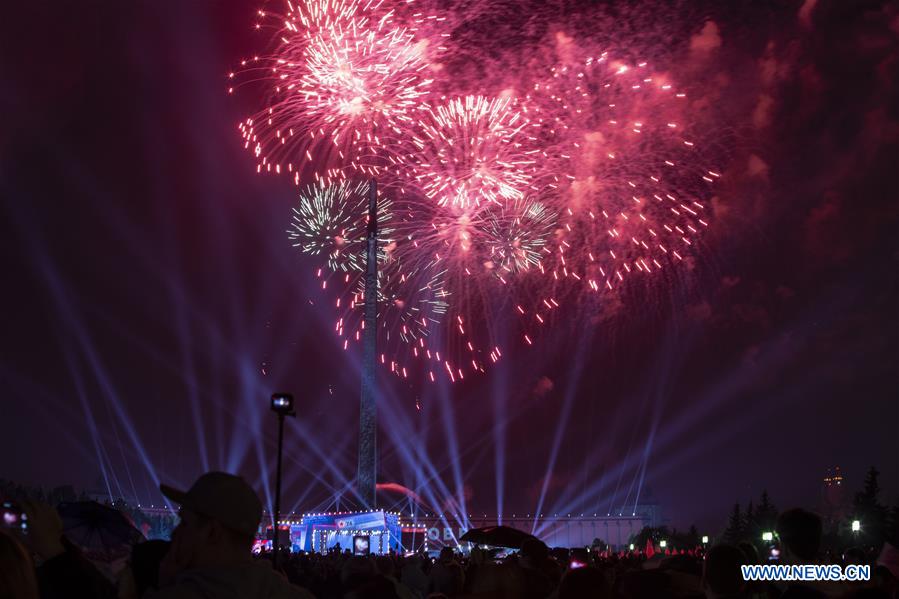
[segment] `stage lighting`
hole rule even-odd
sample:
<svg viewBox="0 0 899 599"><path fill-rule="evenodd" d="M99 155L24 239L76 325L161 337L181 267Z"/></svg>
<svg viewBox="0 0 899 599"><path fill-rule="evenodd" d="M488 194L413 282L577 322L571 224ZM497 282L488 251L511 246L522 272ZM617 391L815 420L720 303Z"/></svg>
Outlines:
<svg viewBox="0 0 899 599"><path fill-rule="evenodd" d="M860 530L860 521L858 520L853 520L851 524L851 530L854 532L859 532Z"/></svg>
<svg viewBox="0 0 899 599"><path fill-rule="evenodd" d="M769 531L767 531L762 533L762 540L768 542L774 541L773 540L773 533Z"/></svg>
<svg viewBox="0 0 899 599"><path fill-rule="evenodd" d="M288 393L276 393L271 396L271 410L280 415L289 416L295 416L294 407L294 399L292 395Z"/></svg>

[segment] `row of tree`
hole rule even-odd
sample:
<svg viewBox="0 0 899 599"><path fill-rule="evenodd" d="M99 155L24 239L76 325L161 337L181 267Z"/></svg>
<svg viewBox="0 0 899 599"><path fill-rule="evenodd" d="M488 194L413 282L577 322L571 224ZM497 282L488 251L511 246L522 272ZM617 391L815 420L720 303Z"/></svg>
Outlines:
<svg viewBox="0 0 899 599"><path fill-rule="evenodd" d="M773 531L778 514L777 509L771 501L767 491L763 491L757 506L751 500L744 511L739 504L735 504L727 529L719 538L709 539L710 543L721 541L734 544L745 541L760 540L763 531ZM650 540L657 549L664 539L667 548L674 550L687 550L702 546L702 537L693 524L686 532L664 526L656 527L645 527L631 539L636 549L644 549Z"/></svg>
<svg viewBox="0 0 899 599"><path fill-rule="evenodd" d="M702 539L695 526L691 525L687 531L680 531L675 528L670 529L666 526L654 527L645 527L636 535L631 540L631 542L637 550L643 550L651 540L655 548L661 548L661 542L665 541L666 547L675 550L689 550L700 546Z"/></svg>
<svg viewBox="0 0 899 599"><path fill-rule="evenodd" d="M724 542L735 544L743 541L756 542L761 539L763 533L774 530L778 514L778 510L771 501L768 493L765 489L761 495L758 505L754 506L751 499L745 509L741 510L740 503L735 503L726 528L721 536Z"/></svg>
<svg viewBox="0 0 899 599"><path fill-rule="evenodd" d="M899 547L899 505L889 508L880 501L879 471L872 466L866 475L862 490L856 493L851 504L846 507L844 518L831 522L825 522L824 539L825 545L833 547L844 547L854 545L880 547L886 540ZM732 543L748 542L758 545L762 544L762 533L775 531L778 511L770 500L767 491L763 491L759 503L754 505L751 499L744 510L738 502L734 504L727 526L721 536L722 541ZM859 521L859 531L852 530L852 521Z"/></svg>
<svg viewBox="0 0 899 599"><path fill-rule="evenodd" d="M899 505L888 507L882 503L878 469L872 467L867 473L861 490L856 493L850 505L845 506L844 515L840 520L825 522L824 547L839 548L854 546L879 547L886 541L899 548ZM770 532L775 533L779 512L765 489L756 502L750 500L744 508L739 502L734 504L725 529L718 537L710 539L710 543L723 542L732 544L751 543L765 553L768 548L762 533ZM702 540L694 525L685 532L662 527L646 527L630 540L636 548L643 549L650 540L658 548L664 539L667 547L675 550L690 549L700 546ZM852 521L859 521L859 530L852 530Z"/></svg>

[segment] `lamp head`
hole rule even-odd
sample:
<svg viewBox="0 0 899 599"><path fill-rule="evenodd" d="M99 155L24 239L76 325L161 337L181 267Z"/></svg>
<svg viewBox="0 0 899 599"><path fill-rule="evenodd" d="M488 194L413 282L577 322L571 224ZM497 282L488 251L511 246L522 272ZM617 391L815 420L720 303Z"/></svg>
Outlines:
<svg viewBox="0 0 899 599"><path fill-rule="evenodd" d="M274 393L271 397L271 410L281 416L295 416L294 407L294 397L288 393Z"/></svg>

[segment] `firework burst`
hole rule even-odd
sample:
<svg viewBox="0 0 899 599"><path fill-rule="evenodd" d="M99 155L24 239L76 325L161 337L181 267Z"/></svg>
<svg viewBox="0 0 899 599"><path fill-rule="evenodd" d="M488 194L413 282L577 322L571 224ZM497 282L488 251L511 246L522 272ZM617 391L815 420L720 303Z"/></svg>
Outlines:
<svg viewBox="0 0 899 599"><path fill-rule="evenodd" d="M560 230L550 271L553 277L579 281L594 291L614 288L632 273L650 274L684 259L708 224L711 184L719 175L716 171L702 168L700 152L680 121L685 109L685 94L676 91L664 76L654 75L646 63L627 65L603 54L551 68L550 76L534 83L528 98L541 124L543 139L556 148L553 169L566 174L564 192L558 195Z"/></svg>
<svg viewBox="0 0 899 599"><path fill-rule="evenodd" d="M397 251L392 243L378 272L378 333L379 361L393 373L404 378L409 378L409 360L430 361L430 371L442 368L444 360L438 345L429 341L440 329L448 310L450 294L443 284L445 272L428 264L420 266L405 262L403 251ZM319 268L316 275L323 290L334 290L334 305L338 314L334 327L335 332L342 341L344 350L351 344L361 342L364 328L364 272L342 272L335 281Z"/></svg>
<svg viewBox="0 0 899 599"><path fill-rule="evenodd" d="M536 152L526 150L526 142L532 141L527 132L528 122L516 108L510 98L491 99L481 96L467 96L450 100L442 105L427 108L420 133L413 138L414 150L410 158L412 177L420 187L424 195L441 206L448 206L463 211L523 198L533 185L536 161L533 156Z"/></svg>
<svg viewBox="0 0 899 599"><path fill-rule="evenodd" d="M315 256L326 256L329 269L334 272L345 271L363 272L364 268L364 257L367 211L368 182L356 182L346 179L330 182L323 179L307 186L301 191L298 205L292 209L294 214L287 234L294 246L307 254ZM386 248L391 244L391 201L384 197L378 197L378 218L380 234L379 260L383 262L386 255Z"/></svg>
<svg viewBox="0 0 899 599"><path fill-rule="evenodd" d="M556 216L544 203L521 200L515 200L497 209L488 211L484 217L484 228L486 235L486 255L485 265L496 273L500 277L512 275L538 267L545 256L546 249L556 225Z"/></svg>
<svg viewBox="0 0 899 599"><path fill-rule="evenodd" d="M269 100L267 109L239 124L246 146L257 157L257 171L291 172L299 185L306 170L320 176L335 168L350 167L358 172L376 174L390 164L391 140L401 135L415 120L431 80L427 75L426 44L415 40L414 27L399 23L395 13L378 3L334 0L313 0L295 5L288 3L287 15L272 16L280 25L280 46L272 56L244 61L245 73L254 74L266 84ZM270 16L260 10L261 19Z"/></svg>

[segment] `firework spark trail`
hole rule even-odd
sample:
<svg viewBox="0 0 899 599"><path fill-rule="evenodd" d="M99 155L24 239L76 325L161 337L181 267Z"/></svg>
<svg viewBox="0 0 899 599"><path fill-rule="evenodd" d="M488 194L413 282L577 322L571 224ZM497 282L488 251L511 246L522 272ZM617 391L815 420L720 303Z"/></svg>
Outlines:
<svg viewBox="0 0 899 599"><path fill-rule="evenodd" d="M534 82L529 96L532 117L541 122L543 140L557 148L553 169L565 173L565 190L557 196L561 227L552 260L543 262L551 278L573 280L594 292L615 289L628 275L654 273L690 255L694 243L708 225L711 185L721 174L698 166L696 145L680 120L686 95L676 91L664 76L655 75L643 61L632 66L610 59L606 53L550 69L551 76Z"/></svg>
<svg viewBox="0 0 899 599"><path fill-rule="evenodd" d="M544 203L516 200L506 204L499 209L489 210L484 216L485 228L488 238L486 245L488 254L485 266L494 270L497 276L510 275L538 267L544 256L544 249L552 236L556 223L556 215Z"/></svg>
<svg viewBox="0 0 899 599"><path fill-rule="evenodd" d="M414 121L431 80L427 75L426 47L414 38L415 27L399 24L394 13L379 3L339 0L313 0L294 4L289 3L286 15L271 15L259 10L260 19L271 18L279 23L280 46L272 56L243 61L244 72L253 74L269 85L268 108L238 125L246 146L257 157L257 171L280 173L285 170L300 184L306 171L320 176L332 168L348 166L361 173L375 175L390 163L390 138L401 134Z"/></svg>
<svg viewBox="0 0 899 599"><path fill-rule="evenodd" d="M329 269L335 272L353 271L360 274L364 269L364 247L366 231L368 182L354 182L344 179L333 181L322 179L305 187L300 194L299 205L293 208L294 215L287 234L293 245L311 256L326 255ZM391 201L384 197L378 197L378 218L381 243L379 250L379 260L384 261L386 248L392 242L391 215Z"/></svg>
<svg viewBox="0 0 899 599"><path fill-rule="evenodd" d="M421 133L412 138L415 149L410 157L412 177L420 186L424 195L442 206L449 205L463 210L482 207L486 203L502 204L506 200L521 199L532 184L536 162L533 156L535 149L529 152L525 149L528 121L514 108L511 98L491 99L481 96L467 96L450 100L444 104L426 108L426 115L421 124Z"/></svg>
<svg viewBox="0 0 899 599"><path fill-rule="evenodd" d="M402 259L392 254L378 270L378 287L379 361L393 373L407 379L410 373L407 364L412 358L433 361L439 368L444 363L440 350L431 348L428 338L445 318L450 294L443 287L444 272L434 269L422 269L406 266ZM343 340L343 348L347 349L351 343L361 342L364 326L364 274L347 272L330 288L337 287L334 304L339 316L334 326L335 333ZM323 290L329 289L329 277L322 268L315 271Z"/></svg>

